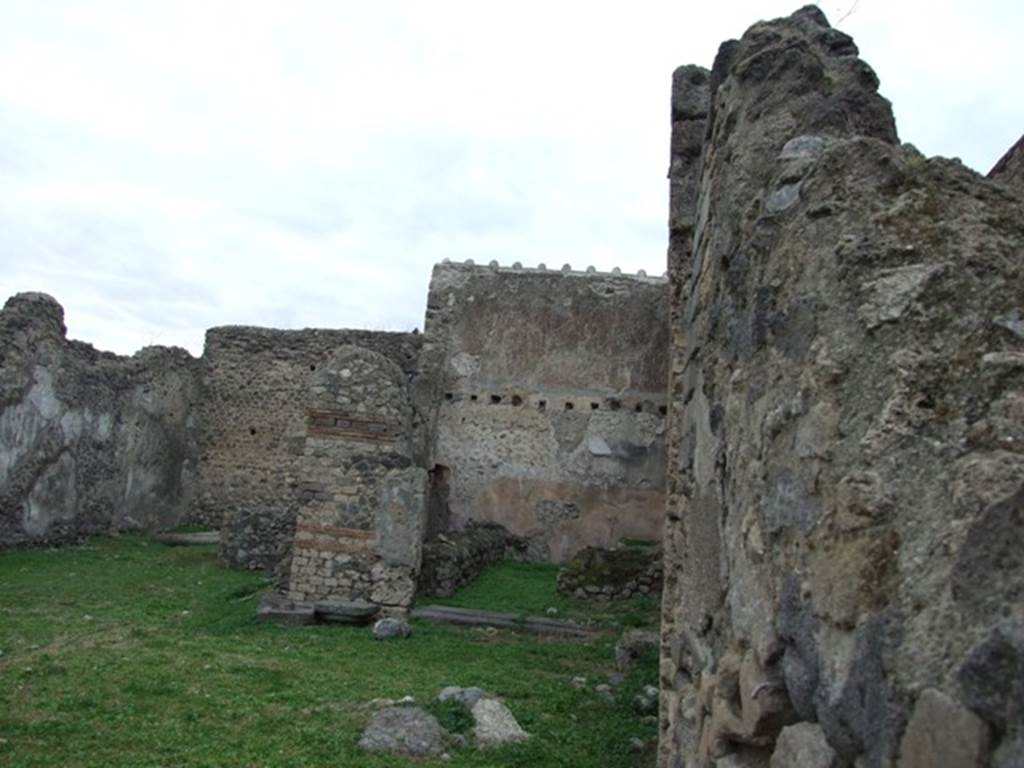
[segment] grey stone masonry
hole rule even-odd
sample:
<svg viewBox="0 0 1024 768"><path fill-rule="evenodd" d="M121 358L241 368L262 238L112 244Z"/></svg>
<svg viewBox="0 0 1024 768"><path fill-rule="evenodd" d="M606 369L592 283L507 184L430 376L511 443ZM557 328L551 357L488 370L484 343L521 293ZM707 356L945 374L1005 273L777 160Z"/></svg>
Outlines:
<svg viewBox="0 0 1024 768"><path fill-rule="evenodd" d="M198 453L193 414L198 395L199 363L181 348L148 347L130 357L117 356L66 338L62 308L53 298L41 293L23 293L10 298L0 312L0 546L70 542L92 534L123 530L167 528L188 521Z"/></svg>
<svg viewBox="0 0 1024 768"><path fill-rule="evenodd" d="M1024 211L1019 193L998 177L988 180L953 161L927 158L898 142L890 106L877 92L878 80L848 35L831 27L819 8L809 5L789 17L755 24L739 39L722 44L710 74L692 67L678 71L673 96L672 168L677 179L698 179L695 191L673 194L669 247L673 333L662 634L660 766L765 765L823 766L1010 765L1020 751L1016 630L1024 614L1024 329ZM699 120L706 99L706 126L701 132L681 119Z"/></svg>

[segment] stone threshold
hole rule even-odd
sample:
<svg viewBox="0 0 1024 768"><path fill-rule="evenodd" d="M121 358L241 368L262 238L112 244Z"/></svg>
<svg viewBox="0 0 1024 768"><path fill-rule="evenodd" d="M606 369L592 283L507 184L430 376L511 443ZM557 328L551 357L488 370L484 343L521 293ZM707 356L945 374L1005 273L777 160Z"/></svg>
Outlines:
<svg viewBox="0 0 1024 768"><path fill-rule="evenodd" d="M444 623L459 625L489 627L542 634L584 639L594 636L594 631L578 624L541 617L526 617L510 613L504 613L437 605L413 609L410 617Z"/></svg>

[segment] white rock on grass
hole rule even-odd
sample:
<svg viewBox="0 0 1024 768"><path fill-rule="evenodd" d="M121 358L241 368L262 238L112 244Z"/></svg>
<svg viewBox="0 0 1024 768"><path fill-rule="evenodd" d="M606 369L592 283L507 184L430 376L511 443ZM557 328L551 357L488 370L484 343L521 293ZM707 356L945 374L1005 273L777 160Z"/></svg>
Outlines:
<svg viewBox="0 0 1024 768"><path fill-rule="evenodd" d="M422 709L415 707L392 707L380 710L375 713L359 741L360 748L369 752L383 752L416 757L439 755L443 750L443 729L434 717Z"/></svg>
<svg viewBox="0 0 1024 768"><path fill-rule="evenodd" d="M384 618L377 621L373 627L373 635L375 639L380 640L408 638L411 634L411 629L409 625L405 620L397 618Z"/></svg>
<svg viewBox="0 0 1024 768"><path fill-rule="evenodd" d="M454 686L444 687L438 697L439 702L446 703L452 701L457 702L470 710L478 701L486 696L485 691L478 687L473 687L463 688Z"/></svg>
<svg viewBox="0 0 1024 768"><path fill-rule="evenodd" d="M521 727L511 712L502 702L492 698L484 698L477 701L472 708L472 713L476 723L474 733L478 746L496 746L505 744L525 741L530 737Z"/></svg>

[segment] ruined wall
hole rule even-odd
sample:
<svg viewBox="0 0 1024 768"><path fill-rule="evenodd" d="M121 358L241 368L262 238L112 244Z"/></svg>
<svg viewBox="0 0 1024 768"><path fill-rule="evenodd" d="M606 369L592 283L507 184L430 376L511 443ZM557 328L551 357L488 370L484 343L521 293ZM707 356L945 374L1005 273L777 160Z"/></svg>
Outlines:
<svg viewBox="0 0 1024 768"><path fill-rule="evenodd" d="M300 499L286 595L294 601L365 601L397 608L409 608L415 593L426 522L427 470L414 464L420 447L415 440L414 415L406 373L387 357L359 346L342 346L315 371L306 403L309 409L302 457L296 470L303 493Z"/></svg>
<svg viewBox="0 0 1024 768"><path fill-rule="evenodd" d="M198 362L181 349L149 347L129 358L95 351L91 346L67 340L61 305L45 294L23 293L9 299L0 313L0 546L74 541L86 535L126 529L169 527L186 521L197 454L192 411L197 398Z"/></svg>
<svg viewBox="0 0 1024 768"><path fill-rule="evenodd" d="M1024 377L1024 210L1019 196L952 161L925 158L898 143L888 103L876 94L877 80L848 36L830 28L820 10L810 6L783 20L754 25L741 40L723 44L710 74L693 67L677 72L674 94L671 274L675 323L662 653L661 766L1011 766L1024 762Z"/></svg>
<svg viewBox="0 0 1024 768"><path fill-rule="evenodd" d="M1000 159L993 167L987 177L1008 185L1019 193L1024 193L1024 136L1022 136Z"/></svg>
<svg viewBox="0 0 1024 768"><path fill-rule="evenodd" d="M435 267L428 302L425 358L435 361L438 408L436 416L435 478L442 478L450 525L459 528L471 520L496 522L530 541L532 557L561 562L585 545L607 546L622 538L655 539L660 535L663 512L664 453L663 440L667 374L667 285L665 279L615 274L444 264Z"/></svg>
<svg viewBox="0 0 1024 768"><path fill-rule="evenodd" d="M208 330L203 359L203 398L198 415L201 451L196 517L222 524L222 554L229 563L270 571L290 549L300 508L314 515L312 503L352 485L334 472L347 472L363 452L375 463L382 449L375 445L339 448L340 443L316 434L308 441L312 412L335 396L343 399L321 409L348 415L358 421L375 410L372 387L360 394L343 387L332 394L324 381L325 366L338 356L355 354L353 348L375 355L377 374L355 375L336 380L364 386L379 383L387 388L394 373L407 383L415 377L422 337L413 334L323 330L288 331L243 327L227 327ZM421 407L410 404L408 435L403 435L402 460L406 467L394 467L396 473L413 464L422 466L425 443ZM318 450L326 456L337 447L337 466L326 460L319 470L315 465Z"/></svg>

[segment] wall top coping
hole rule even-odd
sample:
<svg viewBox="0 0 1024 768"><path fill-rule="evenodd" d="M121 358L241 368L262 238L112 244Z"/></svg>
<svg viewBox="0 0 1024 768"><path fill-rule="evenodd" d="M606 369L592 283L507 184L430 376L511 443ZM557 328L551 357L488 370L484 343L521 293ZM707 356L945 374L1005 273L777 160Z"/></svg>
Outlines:
<svg viewBox="0 0 1024 768"><path fill-rule="evenodd" d="M644 269L634 273L625 273L616 266L610 272L598 271L594 266L589 266L582 270L573 269L568 262L558 269L549 268L543 262L534 267L525 266L518 261L509 266L504 266L493 260L486 264L476 264L472 258L458 263L445 258L440 264L435 265L434 269L465 271L470 270L482 273L521 274L560 274L576 277L609 279L614 278L630 279L655 284L668 283L667 273L657 276L649 276Z"/></svg>

